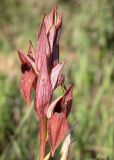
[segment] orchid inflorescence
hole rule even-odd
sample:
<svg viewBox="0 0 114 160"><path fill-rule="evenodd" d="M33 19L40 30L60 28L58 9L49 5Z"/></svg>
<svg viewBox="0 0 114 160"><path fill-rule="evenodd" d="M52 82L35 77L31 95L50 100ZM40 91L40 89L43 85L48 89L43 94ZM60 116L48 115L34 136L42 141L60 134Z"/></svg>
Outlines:
<svg viewBox="0 0 114 160"><path fill-rule="evenodd" d="M62 26L62 16L57 16L57 8L53 8L49 15L45 15L42 22L38 36L36 49L35 50L31 41L30 41L29 45L28 54L26 54L22 51L18 49L18 53L21 63L21 74L22 72L20 83L20 87L21 93L28 107L31 101L31 93L33 88L35 90L34 107L39 119L40 144L40 160L44 159L46 155L47 135L48 133L48 141L50 142L51 150L51 156L54 156L56 150L68 132L68 123L67 118L70 112L72 103L72 96L73 86L71 85L68 87L65 86L65 76L61 72L62 69L66 61L59 62L59 44ZM64 94L60 96L52 102L53 95L54 91L59 86L61 86Z"/></svg>

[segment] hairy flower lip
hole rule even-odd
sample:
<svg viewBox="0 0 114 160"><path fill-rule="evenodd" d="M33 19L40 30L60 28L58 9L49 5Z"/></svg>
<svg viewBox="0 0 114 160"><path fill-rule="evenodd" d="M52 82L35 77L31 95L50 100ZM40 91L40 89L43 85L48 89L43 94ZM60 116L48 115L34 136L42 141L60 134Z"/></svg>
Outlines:
<svg viewBox="0 0 114 160"><path fill-rule="evenodd" d="M31 69L30 65L27 64L29 63L22 63L21 66L21 71L23 75L26 71L30 71Z"/></svg>

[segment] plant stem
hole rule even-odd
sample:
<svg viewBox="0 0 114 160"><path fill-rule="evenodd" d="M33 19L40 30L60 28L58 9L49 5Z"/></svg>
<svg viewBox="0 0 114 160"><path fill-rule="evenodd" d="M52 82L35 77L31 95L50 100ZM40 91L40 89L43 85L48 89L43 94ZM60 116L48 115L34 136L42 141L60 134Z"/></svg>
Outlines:
<svg viewBox="0 0 114 160"><path fill-rule="evenodd" d="M39 160L44 160L45 156L46 147L46 143L47 131L47 126L46 119L47 118L43 117L41 118L40 119L40 123L39 121L40 126L39 130L40 138L40 155Z"/></svg>

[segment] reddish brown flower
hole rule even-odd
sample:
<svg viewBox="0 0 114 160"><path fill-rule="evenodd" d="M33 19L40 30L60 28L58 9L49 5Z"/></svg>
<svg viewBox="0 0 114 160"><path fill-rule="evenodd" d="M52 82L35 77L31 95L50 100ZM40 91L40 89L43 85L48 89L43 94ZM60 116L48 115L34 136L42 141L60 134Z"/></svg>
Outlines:
<svg viewBox="0 0 114 160"><path fill-rule="evenodd" d="M27 105L31 104L30 103L31 92L35 79L35 78L38 74L38 71L35 64L34 60L34 56L35 56L33 47L31 41L30 41L28 53L28 55L24 54L23 52L19 50L18 53L19 57L21 61L21 70L22 74L20 82L20 87L21 93Z"/></svg>
<svg viewBox="0 0 114 160"><path fill-rule="evenodd" d="M53 157L55 151L63 139L66 134L68 130L68 126L67 117L69 114L71 109L72 101L72 92L73 88L71 85L67 90L64 95L59 97L50 105L47 113L47 117L49 118L48 121L48 130L49 138L51 145L51 151Z"/></svg>

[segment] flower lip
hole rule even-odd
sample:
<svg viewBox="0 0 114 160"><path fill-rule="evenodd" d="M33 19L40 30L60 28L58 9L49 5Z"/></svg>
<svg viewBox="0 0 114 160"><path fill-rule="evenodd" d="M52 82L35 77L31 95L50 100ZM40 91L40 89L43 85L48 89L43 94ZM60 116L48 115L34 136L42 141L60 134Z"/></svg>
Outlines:
<svg viewBox="0 0 114 160"><path fill-rule="evenodd" d="M34 72L37 76L38 74L38 70L37 70L35 62L31 59L31 55L28 55L24 54L24 52L20 50L18 50L18 54L21 62L21 64L28 64L28 66L30 66L31 70L32 68ZM23 68L23 67L22 66L22 68Z"/></svg>
<svg viewBox="0 0 114 160"><path fill-rule="evenodd" d="M62 113L66 115L66 118L69 114L71 109L72 103L72 95L73 87L74 86L70 85L64 94L65 95L60 96L54 101L52 102L48 108L47 113L48 114L46 114L48 119L51 118L52 115L56 113L61 114L62 114Z"/></svg>
<svg viewBox="0 0 114 160"><path fill-rule="evenodd" d="M61 113L63 109L61 105L62 104L57 104L54 109L53 113L55 114L56 113L60 114ZM59 102L58 101L58 103L59 103Z"/></svg>
<svg viewBox="0 0 114 160"><path fill-rule="evenodd" d="M22 65L21 63L21 72L24 73L27 71L30 71L31 69L31 68L27 63L23 63Z"/></svg>
<svg viewBox="0 0 114 160"><path fill-rule="evenodd" d="M59 97L54 101L51 103L47 111L47 115L46 113L48 119L52 116L53 112L55 113L57 113L56 111L58 111L56 108L55 112L54 111L54 110L56 107L56 105L60 100L61 102L61 100L63 96L61 96ZM60 108L59 111L61 110Z"/></svg>

